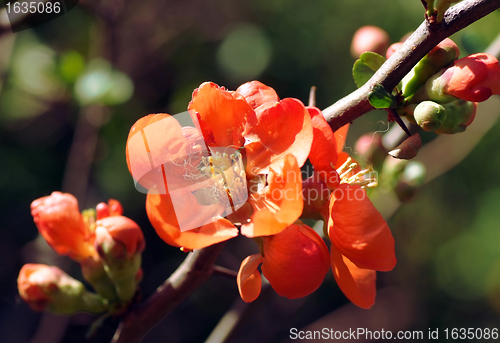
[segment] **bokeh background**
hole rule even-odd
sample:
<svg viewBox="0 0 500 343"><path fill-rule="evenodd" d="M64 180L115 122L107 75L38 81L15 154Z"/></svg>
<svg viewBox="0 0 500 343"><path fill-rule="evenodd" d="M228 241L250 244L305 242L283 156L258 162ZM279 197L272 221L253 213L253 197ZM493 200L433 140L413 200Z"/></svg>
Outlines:
<svg viewBox="0 0 500 343"><path fill-rule="evenodd" d="M142 295L147 298L175 269L186 255L158 239L147 219L144 207L145 195L136 191L125 162L125 143L131 124L148 113L166 112L173 114L185 111L193 90L208 79L231 90L255 78L275 88L281 97L295 97L307 103L310 86L317 86L317 107L324 108L356 89L350 72L354 61L349 52L351 37L358 27L369 24L383 27L394 42L422 23L423 9L420 0L235 0L137 1L82 1L67 14L51 22L12 34L3 11L0 16L0 295L0 341L7 343L46 343L109 342L120 320L110 317L92 338L86 339L84 334L94 317L83 314L67 317L36 313L20 300L16 288L17 273L25 262L56 264L81 280L78 266L65 257L56 256L38 235L29 210L32 200L59 190L76 194L82 210L113 197L122 202L126 215L141 224L148 244L144 253ZM500 153L500 126L494 119L500 115L500 105L485 107L478 115L491 117L479 135L460 134L461 142L478 141L468 156L458 166L426 183L409 203L394 205L394 196L374 194L380 210L389 207L387 219L395 237L398 265L392 272L378 274L379 292L376 305L369 312L351 305L336 286L330 271L319 291L303 299L292 301L278 297L269 286L253 304L245 305L239 298L235 280L216 275L145 336L144 342L287 342L290 328L332 329L422 330L426 341L428 329L441 329L439 340L444 340L444 328L500 328ZM500 11L495 12L454 36L464 55L484 50L500 31ZM375 111L352 123L346 147L353 152L356 140L362 133L387 130L387 114ZM237 270L242 259L259 250L252 240L240 238L230 241L217 264ZM436 147L450 154L463 145ZM429 169L440 165L441 159L427 160ZM424 141L432 140L434 135L424 135Z"/></svg>

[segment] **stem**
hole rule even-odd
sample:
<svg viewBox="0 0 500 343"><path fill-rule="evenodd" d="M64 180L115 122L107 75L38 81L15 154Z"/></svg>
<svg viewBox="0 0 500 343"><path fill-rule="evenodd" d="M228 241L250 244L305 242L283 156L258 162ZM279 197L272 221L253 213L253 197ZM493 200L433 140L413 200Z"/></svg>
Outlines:
<svg viewBox="0 0 500 343"><path fill-rule="evenodd" d="M218 266L213 266L213 274L223 276L231 279L236 280L238 273L238 272L224 267Z"/></svg>
<svg viewBox="0 0 500 343"><path fill-rule="evenodd" d="M112 343L138 343L148 331L189 296L211 276L213 272L213 266L225 243L223 242L209 247L191 252L173 274L142 304L128 313L120 324L112 340Z"/></svg>
<svg viewBox="0 0 500 343"><path fill-rule="evenodd" d="M363 86L324 110L323 114L334 131L366 113L374 109L368 102L368 94L374 85L381 84L389 93L396 86L418 61L422 58L434 47L445 38L492 12L500 7L500 0L466 0L448 9L441 24L429 25L426 19L404 43L401 49L397 50Z"/></svg>

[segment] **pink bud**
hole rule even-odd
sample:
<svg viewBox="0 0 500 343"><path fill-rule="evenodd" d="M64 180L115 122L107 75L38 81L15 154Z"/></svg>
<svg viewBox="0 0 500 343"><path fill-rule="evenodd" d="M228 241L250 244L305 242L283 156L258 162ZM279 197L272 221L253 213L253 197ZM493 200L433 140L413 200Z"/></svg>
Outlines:
<svg viewBox="0 0 500 343"><path fill-rule="evenodd" d="M403 46L403 43L401 42L395 42L397 43L393 43L387 50L386 54L386 58L389 59L392 54L398 50Z"/></svg>
<svg viewBox="0 0 500 343"><path fill-rule="evenodd" d="M378 27L369 25L359 28L354 34L351 46L351 55L355 58L359 58L360 55L365 52L370 51L383 55L387 48L389 44L390 40L389 35L382 29Z"/></svg>
<svg viewBox="0 0 500 343"><path fill-rule="evenodd" d="M112 216L96 221L95 242L98 252L106 255L111 254L112 257L116 259L130 259L134 254L142 252L145 247L145 243L142 231L136 223L127 217L119 216Z"/></svg>
<svg viewBox="0 0 500 343"><path fill-rule="evenodd" d="M444 92L464 100L475 102L480 102L484 101L494 94L500 94L500 66L498 61L494 56L484 53L479 53L470 55L455 62L453 66L446 70L442 77L445 79L450 78L447 84L444 88Z"/></svg>
<svg viewBox="0 0 500 343"><path fill-rule="evenodd" d="M78 281L72 278L63 271L57 267L40 264L27 264L22 267L18 279L18 290L22 299L29 304L31 308L37 311L49 310L55 313L66 314L75 312L80 309L74 305L79 302L80 295L84 292L84 286Z"/></svg>

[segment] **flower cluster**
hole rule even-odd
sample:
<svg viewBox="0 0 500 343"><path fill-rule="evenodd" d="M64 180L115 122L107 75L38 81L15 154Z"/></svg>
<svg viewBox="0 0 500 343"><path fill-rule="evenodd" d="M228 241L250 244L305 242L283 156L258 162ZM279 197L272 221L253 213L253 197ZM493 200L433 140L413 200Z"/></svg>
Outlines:
<svg viewBox="0 0 500 343"><path fill-rule="evenodd" d="M128 304L134 295L142 274L141 267L141 253L145 247L145 241L141 230L137 224L129 218L122 216L123 208L117 200L109 200L108 204L100 203L96 208L79 212L78 203L75 197L69 194L54 191L50 196L43 197L34 201L31 205L31 212L39 232L58 254L66 255L80 264L84 278L93 286L97 294L86 291L83 285L58 268L39 264L27 264L21 269L18 280L18 287L21 297L35 310L45 310L60 314L68 314L80 311L96 313L119 310Z"/></svg>
<svg viewBox="0 0 500 343"><path fill-rule="evenodd" d="M126 152L129 169L136 182L148 191L146 203L147 214L158 235L168 244L187 250L198 249L230 239L240 234L254 239L259 245L260 253L246 258L241 264L237 282L242 299L248 302L255 300L260 294L261 282L259 267L278 294L291 299L306 296L318 288L331 266L339 285L348 298L360 307L368 308L373 304L375 296L375 270L386 271L395 267L394 241L388 226L366 196L364 188L376 183L369 170L362 170L345 154L340 152L348 127L333 133L318 109L305 107L299 100L290 98L280 99L273 89L257 81L242 84L236 91L229 91L212 83L204 83L194 91L188 110L191 126L183 125L169 114L153 114L139 119L130 130ZM307 217L324 219L327 236L332 243L330 251L320 235L299 220ZM300 170L308 158L315 169L312 178L303 179ZM310 201L305 189L316 191L323 195Z"/></svg>

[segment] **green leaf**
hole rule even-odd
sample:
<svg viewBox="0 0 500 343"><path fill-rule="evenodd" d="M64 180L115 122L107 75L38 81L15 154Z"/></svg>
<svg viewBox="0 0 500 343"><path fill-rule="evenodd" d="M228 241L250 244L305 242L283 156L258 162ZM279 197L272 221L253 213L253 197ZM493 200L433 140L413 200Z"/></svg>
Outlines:
<svg viewBox="0 0 500 343"><path fill-rule="evenodd" d="M397 102L395 97L391 93L387 92L383 86L378 84L373 87L372 91L368 95L368 99L371 105L376 108L380 109L391 108L396 108Z"/></svg>
<svg viewBox="0 0 500 343"><path fill-rule="evenodd" d="M364 52L360 57L354 64L353 69L353 77L355 82L358 87L360 87L367 82L386 60L385 58L378 54L373 52Z"/></svg>

